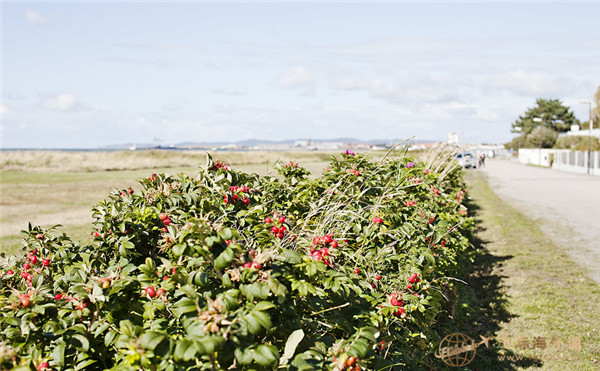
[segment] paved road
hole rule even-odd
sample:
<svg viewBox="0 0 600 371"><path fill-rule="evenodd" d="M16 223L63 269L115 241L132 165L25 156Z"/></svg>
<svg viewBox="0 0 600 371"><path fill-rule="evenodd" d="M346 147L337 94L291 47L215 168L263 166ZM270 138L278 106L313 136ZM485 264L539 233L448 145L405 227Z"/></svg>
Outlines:
<svg viewBox="0 0 600 371"><path fill-rule="evenodd" d="M567 251L574 261L588 268L592 279L600 283L600 177L583 175L524 165L512 160L486 159L486 167L473 171L482 171L486 173L493 190L501 197L512 202L520 212L539 223L543 231Z"/></svg>

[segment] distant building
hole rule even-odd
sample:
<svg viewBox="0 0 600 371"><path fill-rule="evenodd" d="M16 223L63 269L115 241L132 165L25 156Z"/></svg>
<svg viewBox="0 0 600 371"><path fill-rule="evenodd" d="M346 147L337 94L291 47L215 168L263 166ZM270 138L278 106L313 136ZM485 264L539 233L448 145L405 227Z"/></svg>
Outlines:
<svg viewBox="0 0 600 371"><path fill-rule="evenodd" d="M451 144L458 144L459 142L459 138L457 133L456 132L452 132L447 135L446 143Z"/></svg>

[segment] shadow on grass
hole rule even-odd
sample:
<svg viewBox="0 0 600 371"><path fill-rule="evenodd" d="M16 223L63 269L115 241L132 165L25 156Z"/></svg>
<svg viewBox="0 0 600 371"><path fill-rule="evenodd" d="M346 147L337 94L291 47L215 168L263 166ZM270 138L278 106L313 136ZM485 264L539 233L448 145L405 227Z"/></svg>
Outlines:
<svg viewBox="0 0 600 371"><path fill-rule="evenodd" d="M543 364L539 359L521 355L503 347L503 342L496 336L502 324L508 321L515 316L507 310L509 298L505 295L503 282L506 277L502 275L500 269L504 263L514 257L509 255L499 256L491 254L487 247L491 243L480 238L483 231L480 206L468 201L467 205L478 227L470 239L476 249L470 256L465 256L459 264L461 268L458 278L468 284L456 283L457 292L456 317L457 331L466 335L473 339L478 346L473 360L462 369L469 370L515 370L519 368L539 367ZM484 342L484 338L491 338L487 348ZM455 370L461 368L449 367Z"/></svg>

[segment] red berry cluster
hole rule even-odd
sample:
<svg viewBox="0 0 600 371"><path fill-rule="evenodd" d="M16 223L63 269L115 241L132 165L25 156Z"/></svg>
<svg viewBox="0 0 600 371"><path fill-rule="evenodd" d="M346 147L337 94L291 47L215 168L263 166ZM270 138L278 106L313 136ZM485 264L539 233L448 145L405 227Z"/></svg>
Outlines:
<svg viewBox="0 0 600 371"><path fill-rule="evenodd" d="M413 273L411 277L410 275L408 280L411 284L413 283L417 283L421 281L421 280L418 275L418 273Z"/></svg>
<svg viewBox="0 0 600 371"><path fill-rule="evenodd" d="M264 220L265 224L269 225L274 224L270 229L271 233L277 237L277 238L281 239L283 238L286 231L287 230L285 225L286 219L286 217L274 212L273 213L275 219L275 223L270 217L266 217ZM279 225L274 225L277 224Z"/></svg>
<svg viewBox="0 0 600 371"><path fill-rule="evenodd" d="M155 297L159 298L163 296L166 292L166 290L162 288L158 288L158 290L157 290L152 286L148 286L144 291L147 296L151 299L155 298Z"/></svg>
<svg viewBox="0 0 600 371"><path fill-rule="evenodd" d="M215 161L213 165L209 170L214 171L221 169L226 170L230 170L229 165L226 164L220 161Z"/></svg>
<svg viewBox="0 0 600 371"><path fill-rule="evenodd" d="M250 201L246 194L247 193L251 192L250 188L246 186L230 186L229 189L232 194L231 196L227 195L224 196L224 203L227 204L231 202L236 202L241 201L245 205L249 205Z"/></svg>
<svg viewBox="0 0 600 371"><path fill-rule="evenodd" d="M436 188L433 187L432 186L431 191L434 195L436 197L440 196L439 195L440 190Z"/></svg>
<svg viewBox="0 0 600 371"><path fill-rule="evenodd" d="M27 253L27 260L22 264L23 269L21 272L21 277L27 281L27 286L32 287L32 281L34 276L34 272L39 273L44 269L50 266L51 260L47 258L42 259L38 258L37 253L35 249ZM8 270L4 275L14 275L14 270ZM41 234L36 235L36 239L43 240L44 236Z"/></svg>
<svg viewBox="0 0 600 371"><path fill-rule="evenodd" d="M371 220L372 223L375 224L381 224L383 223L383 219L378 217L373 217Z"/></svg>
<svg viewBox="0 0 600 371"><path fill-rule="evenodd" d="M347 171L351 174L355 174L353 175L359 176L360 174L360 172L355 169L350 169Z"/></svg>
<svg viewBox="0 0 600 371"><path fill-rule="evenodd" d="M293 168L297 168L298 166L298 164L291 161L289 163L285 165L286 168L293 167Z"/></svg>
<svg viewBox="0 0 600 371"><path fill-rule="evenodd" d="M169 231L168 230L167 226L171 225L172 222L170 218L167 214L163 212L159 216L164 225L164 227L162 227L162 231L165 232Z"/></svg>
<svg viewBox="0 0 600 371"><path fill-rule="evenodd" d="M329 248L338 248L338 241L334 240L331 235L324 235L322 236L317 236L313 238L313 246L310 247L311 253L311 257L315 260L324 262L328 266L331 264L329 259ZM322 246L319 250L319 246Z"/></svg>
<svg viewBox="0 0 600 371"><path fill-rule="evenodd" d="M420 184L425 179L412 177L411 178L407 178L407 181L411 182L415 184Z"/></svg>
<svg viewBox="0 0 600 371"><path fill-rule="evenodd" d="M157 174L153 173L149 178L148 176L148 180L151 181L155 181L157 177Z"/></svg>
<svg viewBox="0 0 600 371"><path fill-rule="evenodd" d="M134 193L133 189L130 187L129 187L125 190L120 192L120 194L122 197L126 197L129 194L130 195Z"/></svg>
<svg viewBox="0 0 600 371"><path fill-rule="evenodd" d="M404 317L405 315L405 309L403 308L403 304L402 300L398 300L398 293L393 293L389 294L388 300L391 306L397 307L399 308L395 310L393 314L396 317Z"/></svg>
<svg viewBox="0 0 600 371"><path fill-rule="evenodd" d="M408 207L416 205L416 201L405 201L404 205Z"/></svg>

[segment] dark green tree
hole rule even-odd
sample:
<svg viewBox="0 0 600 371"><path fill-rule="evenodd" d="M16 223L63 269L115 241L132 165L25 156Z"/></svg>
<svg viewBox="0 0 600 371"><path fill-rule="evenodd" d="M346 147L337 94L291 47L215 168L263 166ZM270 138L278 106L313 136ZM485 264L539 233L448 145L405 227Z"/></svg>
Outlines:
<svg viewBox="0 0 600 371"><path fill-rule="evenodd" d="M519 133L526 136L539 126L551 129L558 133L565 132L570 130L571 125L579 125L580 121L575 116L569 107L564 106L560 100L556 99L546 99L540 98L536 100L536 106L529 109L512 124L512 133ZM541 121L533 120L537 118L541 119Z"/></svg>

